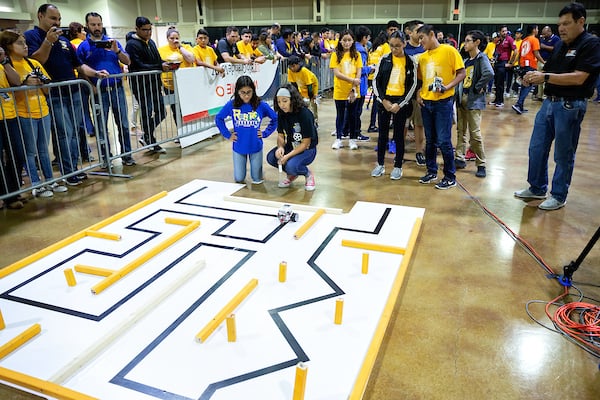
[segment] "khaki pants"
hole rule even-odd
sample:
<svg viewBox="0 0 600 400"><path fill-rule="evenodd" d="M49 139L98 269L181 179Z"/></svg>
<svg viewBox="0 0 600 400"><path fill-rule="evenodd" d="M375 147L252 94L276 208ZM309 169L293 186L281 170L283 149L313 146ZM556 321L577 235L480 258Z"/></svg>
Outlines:
<svg viewBox="0 0 600 400"><path fill-rule="evenodd" d="M467 95L462 96L462 101L461 105L457 106L457 143L455 151L455 155L457 160L465 161L466 147L467 141L469 144L471 149L476 155L476 166L485 166L485 155L483 141L480 128L481 120L481 110L470 110L466 108L467 104Z"/></svg>

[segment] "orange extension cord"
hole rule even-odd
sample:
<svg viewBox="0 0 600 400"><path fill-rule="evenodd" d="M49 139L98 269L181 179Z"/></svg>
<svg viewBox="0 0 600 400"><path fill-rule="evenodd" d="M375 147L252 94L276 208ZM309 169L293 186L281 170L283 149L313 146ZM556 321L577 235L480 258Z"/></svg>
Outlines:
<svg viewBox="0 0 600 400"><path fill-rule="evenodd" d="M600 358L600 306L579 301L558 303L571 295L568 287L564 287L564 292L550 302L546 302L545 310L546 314L556 329L552 329L538 321L527 310L528 314L535 322L548 329L561 333L590 354ZM503 230L544 268L550 277L558 277L552 269L526 240L510 229L500 218L493 213L476 197L471 194L467 188L457 181L458 184L467 194L483 211L489 217L499 225ZM553 315L550 309L553 305L557 307ZM579 299L584 297L581 293Z"/></svg>

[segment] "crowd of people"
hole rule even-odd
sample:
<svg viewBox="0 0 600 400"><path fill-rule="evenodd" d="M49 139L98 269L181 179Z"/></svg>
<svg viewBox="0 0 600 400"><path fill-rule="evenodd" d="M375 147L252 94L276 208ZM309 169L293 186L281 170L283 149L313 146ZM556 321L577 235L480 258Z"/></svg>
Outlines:
<svg viewBox="0 0 600 400"><path fill-rule="evenodd" d="M174 94L173 70L180 68L205 67L224 75L222 63L251 64L284 59L289 83L279 88L274 101L274 110L257 96L254 84L246 75L238 78L233 96L215 119L222 136L232 141L234 181L244 182L248 161L253 184L262 184L262 140L277 130L277 146L267 153L266 161L281 171L280 187L289 187L299 174L305 176L305 190L315 190L315 175L308 167L315 160L317 143L319 78L310 69L312 59L328 59L333 79L333 97L336 113L333 149L347 148L357 151L360 142L371 140L362 133L361 118L367 96L372 104L367 133L378 133L376 164L370 176L384 176L385 151L395 154L390 179L401 180L408 127L414 130L416 164L427 169L418 182L444 190L456 186L456 169L466 168L468 160L476 160L476 177L486 177L486 158L480 124L488 93L495 89L489 105L501 109L507 97L518 96L512 108L518 115L527 112L525 102L531 89L543 103L535 123L530 146L529 188L514 193L517 198L545 199L539 207L548 211L565 205L572 174L579 130L588 98L594 94L600 68L600 39L585 31L586 10L580 3L571 3L560 11L557 36L545 25L538 40L538 26L533 24L510 32L506 25L489 35L477 30L468 31L460 45L451 33L446 35L420 20L411 20L401 25L393 19L373 39L371 30L363 25L337 33L325 27L320 32L294 31L275 24L256 33L247 28L227 27L225 36L212 45L206 29L197 30L195 47L183 42L176 27L166 30L167 45L158 47L152 38L153 25L147 17L138 17L124 47L105 34L101 15L92 11L85 16L85 25L71 23L72 41L60 30L61 16L57 7L48 3L38 7L38 25L23 34L7 30L0 35L0 45L5 53L0 70L0 86L39 86L36 90L15 93L14 111L4 102L0 143L11 144L10 157L4 157L2 190L6 193L18 191L21 169L26 168L36 197L49 197L68 188L53 180L49 151L51 145L66 185L79 185L87 176L77 170L81 159L89 156L85 133L90 133L89 118L79 114L90 107L80 103L95 95L102 97L102 116L106 121L109 109L113 111L124 166L134 166L129 131L138 121L128 121L123 80L118 76L126 65L129 72L154 71L158 73L132 76L130 82L133 103L141 115L139 144L158 154L164 152L153 133L166 116L163 94ZM87 78L93 85L101 78L100 93L75 95L80 86L52 87L46 103L46 79L56 82L71 81L78 76ZM549 199L547 169L550 145L554 139L557 166ZM109 135L100 128L101 155L110 154ZM24 196L16 196L3 201L10 208L22 208ZM438 183L438 150L443 157L442 178ZM23 138L15 137L13 125L20 123ZM451 137L454 123L457 127L456 148ZM233 122L233 132L224 123L228 116ZM177 124L176 104L171 104L173 116ZM264 118L271 120L263 131L261 125ZM38 175L38 164L45 181Z"/></svg>

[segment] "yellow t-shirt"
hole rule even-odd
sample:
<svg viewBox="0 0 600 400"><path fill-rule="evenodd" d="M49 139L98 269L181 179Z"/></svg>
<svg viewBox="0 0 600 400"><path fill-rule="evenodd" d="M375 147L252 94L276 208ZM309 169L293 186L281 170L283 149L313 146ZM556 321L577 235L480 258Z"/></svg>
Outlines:
<svg viewBox="0 0 600 400"><path fill-rule="evenodd" d="M406 64L406 57L392 57L392 69L389 81L386 90L386 95L393 96L400 96L404 95L405 91Z"/></svg>
<svg viewBox="0 0 600 400"><path fill-rule="evenodd" d="M252 44L250 43L246 44L242 41L244 40L239 40L236 44L237 47L241 55L246 56L244 57L251 58L252 56L257 57L259 57L263 55L258 49L259 48L254 49L252 48Z"/></svg>
<svg viewBox="0 0 600 400"><path fill-rule="evenodd" d="M46 97L41 89L16 92L17 113L19 117L28 118L34 118L39 119L49 114L48 103L47 105ZM25 59L19 60L12 59L14 67L21 79L22 82L32 70L31 66L29 64ZM49 75L40 63L34 59L28 59L35 67L39 67L42 72L47 76Z"/></svg>
<svg viewBox="0 0 600 400"><path fill-rule="evenodd" d="M330 66L331 69L337 68L344 75L353 79L357 78L357 71L359 71L363 66L361 56L357 53L356 59L351 59L349 52L345 52L341 60L338 61L337 53L331 53ZM334 75L334 91L333 96L334 100L347 100L353 87L352 83L341 79ZM355 96L360 97L358 89ZM358 78L360 78L359 74Z"/></svg>
<svg viewBox="0 0 600 400"><path fill-rule="evenodd" d="M487 55L489 60L491 61L494 57L495 47L496 49L496 44L492 41L490 41L486 46L486 47L483 52Z"/></svg>
<svg viewBox="0 0 600 400"><path fill-rule="evenodd" d="M383 56L382 51L382 46L378 46L375 50L371 51L368 56L368 61L369 65L378 65L381 58ZM368 75L368 79L371 80L375 77L374 76L375 70Z"/></svg>
<svg viewBox="0 0 600 400"><path fill-rule="evenodd" d="M335 52L338 42L338 40L332 39L326 39L324 42L324 47L327 49L333 51L331 52Z"/></svg>
<svg viewBox="0 0 600 400"><path fill-rule="evenodd" d="M217 59L217 56L213 48L209 46L203 47L197 45L192 48L195 57L200 60L206 63L214 66Z"/></svg>
<svg viewBox="0 0 600 400"><path fill-rule="evenodd" d="M391 49L389 45L389 43L385 42L387 43L384 43L380 46L381 50L381 56L383 56L387 54L391 53Z"/></svg>
<svg viewBox="0 0 600 400"><path fill-rule="evenodd" d="M516 51L515 49L515 51L517 55L513 64L514 66L518 66L519 64L519 57L521 45L523 41L522 39L518 40L515 40Z"/></svg>
<svg viewBox="0 0 600 400"><path fill-rule="evenodd" d="M17 115L15 109L13 97L11 93L2 93L0 96L1 101L0 104L0 120L9 119L14 119ZM0 88L9 88L10 86L3 65L0 65Z"/></svg>
<svg viewBox="0 0 600 400"><path fill-rule="evenodd" d="M418 70L419 76L423 82L420 94L423 99L437 101L450 97L454 95L454 88L453 88L442 93L429 90L429 86L433 83L436 77L442 78L442 83L447 84L455 78L457 70L465 68L464 63L460 54L453 46L441 45L434 49L422 53L419 59Z"/></svg>
<svg viewBox="0 0 600 400"><path fill-rule="evenodd" d="M297 72L293 72L288 68L288 81L292 83L297 83L301 96L305 98L309 98L308 89L308 85L312 85L312 92L316 95L318 92L318 80L315 74L311 71L304 67L303 67Z"/></svg>
<svg viewBox="0 0 600 400"><path fill-rule="evenodd" d="M195 63L189 63L185 61L179 49L173 49L168 45L161 46L158 50L162 60L168 62L180 62L179 68L195 67ZM173 76L173 72L163 72L161 76L164 85L167 89L174 90ZM193 54L192 46L185 44L180 45Z"/></svg>

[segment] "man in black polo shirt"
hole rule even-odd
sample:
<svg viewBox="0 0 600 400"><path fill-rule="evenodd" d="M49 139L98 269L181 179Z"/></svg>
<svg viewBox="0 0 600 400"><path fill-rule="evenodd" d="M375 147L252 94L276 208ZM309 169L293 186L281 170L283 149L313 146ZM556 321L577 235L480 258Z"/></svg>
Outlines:
<svg viewBox="0 0 600 400"><path fill-rule="evenodd" d="M99 78L108 76L108 72L104 70L97 71L87 65L80 62L73 47L60 28L61 16L57 7L51 4L43 4L38 9L37 13L39 25L24 33L28 47L29 56L39 61L45 68L53 82L67 81L76 79L74 69L82 76L95 77ZM60 170L63 175L71 174L77 170L79 156L78 129L83 120L83 108L78 85L72 85L52 88L49 98L49 104L52 115L53 129L58 139L59 154L57 157L59 161ZM67 177L67 184L72 185L78 185L86 177L84 173ZM87 142L84 147L87 153ZM88 155L84 154L84 158Z"/></svg>
<svg viewBox="0 0 600 400"><path fill-rule="evenodd" d="M234 26L230 26L226 28L226 37L219 40L217 46L217 55L218 57L217 62L220 64L225 62L235 64L251 64L252 60L241 55L236 44L240 39L238 28Z"/></svg>
<svg viewBox="0 0 600 400"><path fill-rule="evenodd" d="M543 210L557 210L565 205L574 167L575 156L583 119L586 111L587 99L593 95L594 86L600 70L600 39L585 31L586 10L581 3L571 3L560 10L558 28L561 41L557 43L552 54L545 64L543 71L530 71L523 78L523 84L528 85L546 83L545 90L546 98L537 114L529 147L529 163L528 178L529 188L514 192L515 197L525 199L546 199L538 207ZM549 198L545 198L548 187L548 160L551 146L554 140L554 158L556 165Z"/></svg>

